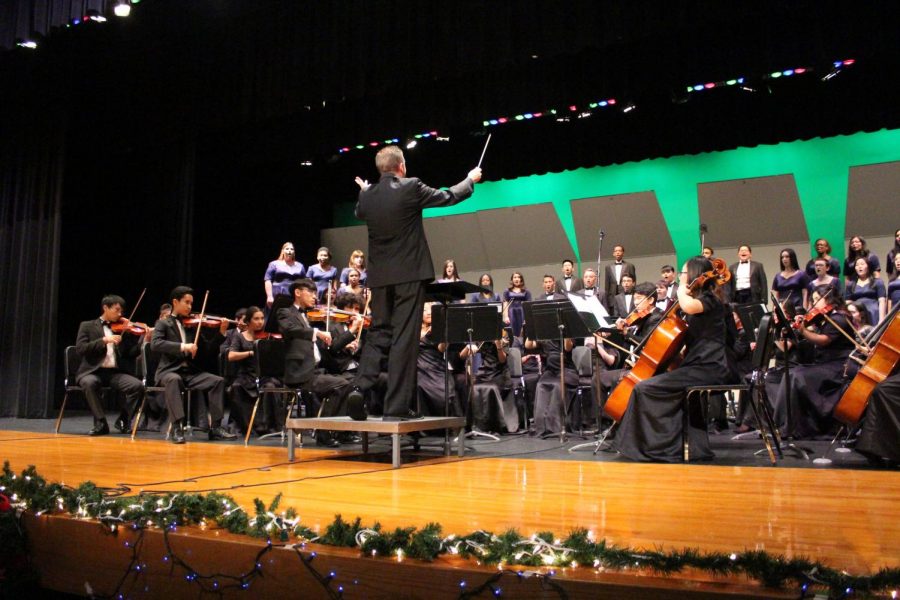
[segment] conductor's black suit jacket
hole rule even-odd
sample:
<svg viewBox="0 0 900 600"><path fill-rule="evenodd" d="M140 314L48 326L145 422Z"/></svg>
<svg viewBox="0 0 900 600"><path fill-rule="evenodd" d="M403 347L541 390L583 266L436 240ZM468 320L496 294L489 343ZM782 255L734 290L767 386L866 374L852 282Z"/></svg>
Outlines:
<svg viewBox="0 0 900 600"><path fill-rule="evenodd" d="M439 190L426 185L416 178L401 178L391 173L382 174L379 182L360 192L355 215L366 222L368 227L368 285L374 288L415 281L432 280L434 276L433 262L425 235L422 217L423 208L452 206L466 199L473 193L474 187L472 180L468 178L446 190Z"/></svg>

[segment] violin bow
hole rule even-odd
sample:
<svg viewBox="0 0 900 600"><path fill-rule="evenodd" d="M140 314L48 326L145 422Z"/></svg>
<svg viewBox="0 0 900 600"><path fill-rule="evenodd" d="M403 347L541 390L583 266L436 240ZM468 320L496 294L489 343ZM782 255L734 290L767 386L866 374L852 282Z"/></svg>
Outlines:
<svg viewBox="0 0 900 600"><path fill-rule="evenodd" d="M371 295L367 294L366 304L361 316L365 320L365 316L368 311L371 298ZM357 333L356 339L357 347L361 338L361 335L363 330L363 326L360 326L359 330Z"/></svg>
<svg viewBox="0 0 900 600"><path fill-rule="evenodd" d="M130 314L127 320L130 322L134 316L147 290L146 286L141 293Z"/></svg>
<svg viewBox="0 0 900 600"><path fill-rule="evenodd" d="M202 327L203 320L205 316L206 309L209 292L208 289L205 294L197 326L197 331L196 329L194 344L197 345L199 341L200 334Z"/></svg>
<svg viewBox="0 0 900 600"><path fill-rule="evenodd" d="M326 326L325 331L330 331L331 310L332 296L332 291L330 283L327 289L326 300Z"/></svg>

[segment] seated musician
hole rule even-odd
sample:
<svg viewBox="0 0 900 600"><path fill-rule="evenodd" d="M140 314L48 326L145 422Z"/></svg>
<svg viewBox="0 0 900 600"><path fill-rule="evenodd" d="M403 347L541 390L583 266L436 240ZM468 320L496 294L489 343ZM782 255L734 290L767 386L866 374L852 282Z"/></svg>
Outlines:
<svg viewBox="0 0 900 600"><path fill-rule="evenodd" d="M896 364L893 373L876 385L870 394L862 423L862 429L856 445L855 450L865 456L872 465L897 467L900 462L900 371Z"/></svg>
<svg viewBox="0 0 900 600"><path fill-rule="evenodd" d="M197 362L198 344L199 338L191 332L191 338L181 320L190 315L193 304L193 290L186 286L178 286L170 293L172 313L168 318L157 321L152 335L151 350L161 356L156 373L156 383L163 388L166 406L173 425L172 442L176 444L184 444L185 413L181 393L185 388L206 392L210 419L209 440L229 439L237 437L220 426L224 415L224 381L222 377L204 371ZM222 320L218 329L200 328L210 342L219 345L228 327L228 321Z"/></svg>
<svg viewBox="0 0 900 600"><path fill-rule="evenodd" d="M231 418L240 432L245 433L249 424L253 406L258 396L256 381L258 377L254 355L254 342L263 332L265 317L263 309L255 306L244 309L243 320L247 326L243 329L233 329L228 333L233 333L227 355L228 362L237 364L232 387L232 394L234 401L232 405ZM264 393L264 398L254 423L255 434L262 435L281 429L275 418L275 405L273 395ZM271 376L260 379L260 385L264 388L281 387L281 382Z"/></svg>
<svg viewBox="0 0 900 600"><path fill-rule="evenodd" d="M854 331L846 314L825 301L830 288L824 285L814 291L812 309L806 316L795 316L797 336L808 341L815 347L815 356L813 364L799 366L790 370L792 395L791 415L792 429L786 434L799 438L811 437L829 432L833 424L831 415L840 397L846 362L851 351L855 348ZM776 424L784 432L787 425L787 400L784 386L779 390L774 403ZM814 320L809 318L819 311L822 315Z"/></svg>
<svg viewBox="0 0 900 600"><path fill-rule="evenodd" d="M562 403L570 404L575 394L579 379L572 357L572 351L575 345L573 340L569 338L563 339L563 363L560 362L560 347L559 340L533 340L525 338L525 348L529 350L539 349L543 352L542 361L544 366L542 374L538 381L535 393L533 433L539 436L558 434L568 425L564 422L565 408ZM560 387L560 374L562 368L566 390L566 398L561 400Z"/></svg>
<svg viewBox="0 0 900 600"><path fill-rule="evenodd" d="M506 350L508 345L504 338L470 346L468 343L458 354L461 359L466 360L471 353L477 353L481 359L474 376L474 384L493 385L497 387L501 395L498 399L501 403L511 387L509 371L506 366L507 358ZM508 427L502 421L496 409L497 404L480 395L476 389L474 395L469 400L469 404L473 417L473 427L483 431L498 432L502 429ZM508 415L512 423L516 423L518 415ZM510 411L514 408L509 406Z"/></svg>
<svg viewBox="0 0 900 600"><path fill-rule="evenodd" d="M433 334L431 326L432 322L432 309L433 303L424 303L417 363L417 392L421 413L430 416L445 416L445 371L444 352L446 344L436 342L437 336ZM450 415L456 415L461 414L461 408L457 405L454 381L449 381L449 389Z"/></svg>
<svg viewBox="0 0 900 600"><path fill-rule="evenodd" d="M311 326L306 314L307 310L316 306L317 289L315 283L308 279L302 279L291 284L290 289L294 302L293 306L278 309L276 314L280 331L285 339L286 348L285 369L285 384L314 393L322 404L318 415L325 417L345 415L346 396L352 387L347 379L325 373L319 368L321 357L316 341L321 340L326 346L330 346L332 341L331 333ZM318 446L335 447L341 445L328 431L318 430L316 436Z"/></svg>
<svg viewBox="0 0 900 600"><path fill-rule="evenodd" d="M641 381L633 388L616 436L613 447L626 457L641 461L678 462L682 460L683 399L685 388L696 385L716 385L729 383L725 330L726 307L717 293L715 278L701 277L713 271L713 265L708 259L699 256L689 260L682 269L677 294L679 308L684 313L687 325L685 357L678 368ZM710 459L714 456L709 446L706 423L692 418L688 430L692 456L701 459Z"/></svg>
<svg viewBox="0 0 900 600"><path fill-rule="evenodd" d="M124 299L116 295L106 295L101 300L101 317L80 324L76 339L76 352L81 360L76 376L76 382L82 389L88 405L93 415L93 426L88 435L95 436L109 434L109 428L100 397L101 387L109 387L125 395L125 402L115 423L116 429L121 433L128 433L130 420L140 401L144 390L141 381L133 376L133 364L127 364L139 353L142 336L124 332L117 334L111 328L111 324L127 325L127 320L122 318L122 312L125 305Z"/></svg>

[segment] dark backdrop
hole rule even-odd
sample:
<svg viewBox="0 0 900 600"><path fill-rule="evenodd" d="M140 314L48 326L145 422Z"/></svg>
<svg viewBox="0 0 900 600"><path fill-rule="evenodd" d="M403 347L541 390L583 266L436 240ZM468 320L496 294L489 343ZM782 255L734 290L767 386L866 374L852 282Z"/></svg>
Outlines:
<svg viewBox="0 0 900 600"><path fill-rule="evenodd" d="M216 2L143 0L128 19L53 30L53 18L25 19L40 1L13 0L1 14L0 45L8 46L23 21L46 32L39 49L0 52L0 158L0 250L0 382L0 415L44 416L60 398L62 347L73 342L79 321L97 316L102 294L117 292L133 303L144 286L149 290L137 318L152 321L169 288L184 282L210 292L210 310L227 313L263 299L262 274L285 240L293 241L304 264L312 262L322 228L331 225L334 208L355 198L354 174L373 179L372 150L337 155L338 147L437 129L451 141L424 143L407 154L411 172L436 185L454 184L475 163L484 140L483 119L612 97L638 104L633 114L610 110L567 123L546 120L497 128L484 167L490 179L898 126L896 9L892 3L760 2L482 2L223 0ZM685 84L727 79L744 74L757 91L714 90L681 105L673 102ZM816 67L817 74L765 83L759 74L796 66ZM854 57L858 63L828 83L820 81L831 60Z"/></svg>

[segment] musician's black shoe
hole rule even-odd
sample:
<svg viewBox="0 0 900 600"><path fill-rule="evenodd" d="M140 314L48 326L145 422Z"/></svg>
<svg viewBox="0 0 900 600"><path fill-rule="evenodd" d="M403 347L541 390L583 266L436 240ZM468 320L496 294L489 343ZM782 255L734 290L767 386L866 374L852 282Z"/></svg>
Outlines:
<svg viewBox="0 0 900 600"><path fill-rule="evenodd" d="M208 437L210 441L221 440L234 440L237 436L220 426L210 428L208 433Z"/></svg>
<svg viewBox="0 0 900 600"><path fill-rule="evenodd" d="M115 420L114 425L115 429L120 433L124 434L129 433L128 421L126 415L121 415Z"/></svg>
<svg viewBox="0 0 900 600"><path fill-rule="evenodd" d="M353 432L341 432L336 437L337 441L342 444L358 444L362 442L361 436Z"/></svg>
<svg viewBox="0 0 900 600"><path fill-rule="evenodd" d="M358 387L354 387L347 396L348 414L353 420L362 421L367 420L367 412L365 402L364 394Z"/></svg>
<svg viewBox="0 0 900 600"><path fill-rule="evenodd" d="M316 440L317 446L321 446L331 448L336 448L340 446L340 442L337 441L330 433L326 432L318 432L316 436Z"/></svg>
<svg viewBox="0 0 900 600"><path fill-rule="evenodd" d="M103 419L96 419L95 417L93 427L88 433L89 436L97 436L106 435L110 433L108 423L105 418Z"/></svg>
<svg viewBox="0 0 900 600"><path fill-rule="evenodd" d="M173 424L171 440L173 444L183 444L186 442L185 437L183 420L180 420Z"/></svg>
<svg viewBox="0 0 900 600"><path fill-rule="evenodd" d="M407 412L401 415L384 415L382 418L383 421L403 421L424 419L424 415L412 410L408 410Z"/></svg>

